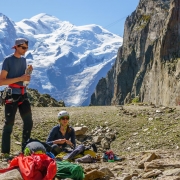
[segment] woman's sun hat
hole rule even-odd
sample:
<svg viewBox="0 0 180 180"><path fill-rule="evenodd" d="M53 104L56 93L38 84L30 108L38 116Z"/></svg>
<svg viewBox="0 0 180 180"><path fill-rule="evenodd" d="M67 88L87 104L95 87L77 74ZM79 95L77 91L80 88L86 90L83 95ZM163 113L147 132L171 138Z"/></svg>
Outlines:
<svg viewBox="0 0 180 180"><path fill-rule="evenodd" d="M60 111L58 114L58 119L59 121L62 117L67 116L69 117L69 113L66 111Z"/></svg>

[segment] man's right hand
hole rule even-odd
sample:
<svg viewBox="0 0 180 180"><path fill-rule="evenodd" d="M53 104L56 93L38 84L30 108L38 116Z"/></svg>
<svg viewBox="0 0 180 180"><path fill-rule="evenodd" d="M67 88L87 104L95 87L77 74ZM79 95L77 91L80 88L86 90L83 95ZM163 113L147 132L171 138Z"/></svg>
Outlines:
<svg viewBox="0 0 180 180"><path fill-rule="evenodd" d="M25 75L23 75L20 77L21 81L30 81L31 76L29 75L23 74Z"/></svg>
<svg viewBox="0 0 180 180"><path fill-rule="evenodd" d="M19 77L13 78L6 78L8 73L7 71L3 70L2 70L0 74L0 86L5 85L7 85L15 83L21 81L30 81L31 78L30 75L25 75L25 74Z"/></svg>

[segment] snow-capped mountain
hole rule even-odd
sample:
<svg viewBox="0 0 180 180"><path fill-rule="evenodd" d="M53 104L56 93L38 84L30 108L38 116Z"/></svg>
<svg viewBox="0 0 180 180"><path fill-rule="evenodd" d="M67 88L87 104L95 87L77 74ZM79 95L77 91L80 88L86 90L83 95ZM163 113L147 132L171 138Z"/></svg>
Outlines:
<svg viewBox="0 0 180 180"><path fill-rule="evenodd" d="M32 64L34 68L31 81L29 85L30 88L38 89L39 92L49 94L56 99L65 101L66 106L84 106L89 105L91 95L94 91L96 85L99 80L106 75L107 72L111 67L115 60L118 49L122 44L122 38L104 29L100 26L94 24L81 26L76 26L66 21L61 21L57 18L43 13L35 16L29 19L24 19L19 22L14 22L4 15L0 13L0 55L1 61L7 55L14 52L10 49L14 44L14 40L18 37L23 37L29 40L29 49L26 56L28 64Z"/></svg>

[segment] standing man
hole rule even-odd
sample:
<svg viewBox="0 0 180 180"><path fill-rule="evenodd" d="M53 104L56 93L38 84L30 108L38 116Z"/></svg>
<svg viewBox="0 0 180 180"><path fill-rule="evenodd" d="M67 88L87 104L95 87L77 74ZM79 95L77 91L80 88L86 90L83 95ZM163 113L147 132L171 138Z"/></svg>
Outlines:
<svg viewBox="0 0 180 180"><path fill-rule="evenodd" d="M5 101L5 122L2 133L2 139L1 152L4 157L8 157L8 156L10 152L11 134L12 132L15 119L16 114L18 108L23 122L22 143L22 144L27 141L30 137L33 124L32 118L31 107L27 97L26 86L23 86L23 82L26 81L30 81L30 75L25 75L25 71L27 67L26 59L24 57L20 57L25 54L28 48L28 42L25 38L20 38L15 40L15 45L11 48L15 49L15 52L4 59L2 66L2 70L0 74L0 85L8 85L8 88L6 88Z"/></svg>

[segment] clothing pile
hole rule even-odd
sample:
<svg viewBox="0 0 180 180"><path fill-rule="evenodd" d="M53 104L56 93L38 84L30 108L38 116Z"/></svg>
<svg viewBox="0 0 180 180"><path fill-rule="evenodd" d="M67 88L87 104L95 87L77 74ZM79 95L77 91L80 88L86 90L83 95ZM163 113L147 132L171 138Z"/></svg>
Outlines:
<svg viewBox="0 0 180 180"><path fill-rule="evenodd" d="M84 173L83 169L80 165L73 163L72 163L67 160L63 160L63 161L56 158L55 157L52 153L47 151L45 147L40 141L31 139L26 144L23 148L23 153L21 153L17 156L15 157L11 160L8 168L0 169L0 173L3 173L14 170L14 169L18 169L21 175L24 180L52 180L56 177L61 178L71 178L77 180L83 180L84 178ZM63 155L68 155L69 159L73 159L73 155L78 154L78 149L77 147L76 151L73 152L69 154L64 153L66 154ZM79 150L82 150L81 147Z"/></svg>
<svg viewBox="0 0 180 180"><path fill-rule="evenodd" d="M91 147L92 146L88 147L87 147L83 145L80 145L75 148L75 149L68 153L67 152L63 152L59 153L56 157L57 160L61 161L66 160L70 162L74 162L75 160L75 162L88 163L93 163L97 162L96 156L96 152L95 151L90 149ZM96 149L97 151L97 148Z"/></svg>
<svg viewBox="0 0 180 180"><path fill-rule="evenodd" d="M24 180L53 180L54 177L63 178L71 178L77 180L83 180L85 176L82 166L76 163L93 163L97 162L96 155L97 149L95 145L93 144L89 147L82 145L77 146L77 147L70 152L64 152L64 151L60 153L55 157L53 153L51 152L51 148L47 145L36 139L29 139L23 146L23 152L19 154L19 155L13 158L10 163L8 168L2 169L0 169L0 173L4 173L10 171L14 169L19 169L19 171L21 175ZM93 148L93 150L90 149Z"/></svg>
<svg viewBox="0 0 180 180"><path fill-rule="evenodd" d="M115 154L114 153L112 150L109 150L105 152L102 157L104 162L109 162L120 161L123 159L120 158Z"/></svg>

